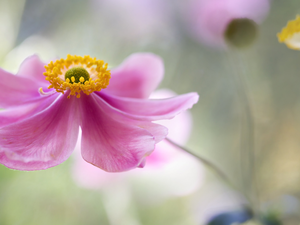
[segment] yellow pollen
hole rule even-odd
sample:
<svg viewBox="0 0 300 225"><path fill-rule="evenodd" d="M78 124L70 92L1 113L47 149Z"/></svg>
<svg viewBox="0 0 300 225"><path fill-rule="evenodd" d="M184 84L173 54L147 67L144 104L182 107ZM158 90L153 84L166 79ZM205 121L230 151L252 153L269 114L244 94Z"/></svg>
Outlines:
<svg viewBox="0 0 300 225"><path fill-rule="evenodd" d="M287 41L295 35L295 34L300 33L300 17L298 14L296 18L297 19L288 22L286 26L286 27L283 28L281 32L277 34L277 35L279 42L285 42ZM292 48L294 48L291 46L287 46ZM289 44L287 43L286 43L287 45Z"/></svg>
<svg viewBox="0 0 300 225"><path fill-rule="evenodd" d="M68 55L66 59L61 59L54 61L56 62L51 61L48 65L45 66L46 72L44 72L45 79L49 81L50 85L47 89L54 88L58 92L64 93L69 90L70 92L69 96L73 95L80 99L80 94L81 90L84 94L88 95L95 91L99 91L105 88L109 85L110 75L110 70L107 70L108 64L101 60L98 60L89 56L84 56L84 57L73 55Z"/></svg>

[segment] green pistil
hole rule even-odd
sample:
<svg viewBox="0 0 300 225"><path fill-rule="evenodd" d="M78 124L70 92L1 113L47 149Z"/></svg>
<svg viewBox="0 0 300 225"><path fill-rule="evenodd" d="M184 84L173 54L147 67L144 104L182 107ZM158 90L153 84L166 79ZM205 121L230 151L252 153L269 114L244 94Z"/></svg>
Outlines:
<svg viewBox="0 0 300 225"><path fill-rule="evenodd" d="M83 77L84 79L84 81L88 81L90 77L89 74L86 69L85 69L81 67L74 67L70 69L65 73L65 80L69 79L70 83L75 83L79 83L80 82L80 78ZM72 77L76 78L74 82L72 81Z"/></svg>

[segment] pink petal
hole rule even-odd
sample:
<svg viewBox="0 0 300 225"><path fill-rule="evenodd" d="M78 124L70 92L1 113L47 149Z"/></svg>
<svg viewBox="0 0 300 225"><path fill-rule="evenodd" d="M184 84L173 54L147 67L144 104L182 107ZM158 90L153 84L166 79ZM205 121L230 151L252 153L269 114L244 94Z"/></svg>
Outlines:
<svg viewBox="0 0 300 225"><path fill-rule="evenodd" d="M172 119L168 120L163 120L156 122L168 128L169 132L168 133L168 138L183 146L185 145L190 135L192 127L192 117L190 111L184 111ZM147 159L146 168L161 168L168 165L172 160L180 155L180 150L176 148L166 140L163 140L155 146L155 149ZM151 94L150 98L155 99L160 99L173 97L177 94L170 90L166 89L161 89L157 90Z"/></svg>
<svg viewBox="0 0 300 225"><path fill-rule="evenodd" d="M36 81L40 82L46 87L50 85L48 81L45 80L45 76L42 74L46 71L44 67L45 66L45 62L44 64L37 55L33 55L25 59L21 65L17 74L19 76L26 77Z"/></svg>
<svg viewBox="0 0 300 225"><path fill-rule="evenodd" d="M77 107L78 99L75 98L67 99L67 94L59 96L49 107L26 119L16 123L0 128L0 163L12 169L25 170L35 170L46 169L58 165L67 159L70 155L75 147L79 128L79 119Z"/></svg>
<svg viewBox="0 0 300 225"><path fill-rule="evenodd" d="M192 127L192 119L191 115L189 111L186 111L181 113L172 119L170 120L164 120L158 121L158 123L168 128L169 132L167 137L183 147L186 143L190 135ZM155 146L155 149L147 159L147 166L154 167L158 167L160 168L166 165L171 161L174 160L174 157L178 157L179 152L182 150L175 147L167 141L163 140Z"/></svg>
<svg viewBox="0 0 300 225"><path fill-rule="evenodd" d="M151 123L148 122L141 124L138 126L145 129L148 131L154 136L155 144L159 144L166 136L168 132L168 130L167 128L155 123ZM151 157L154 152L151 152L151 155L145 155L142 160L138 165L137 167L142 168L146 165L146 161L148 161L149 157Z"/></svg>
<svg viewBox="0 0 300 225"><path fill-rule="evenodd" d="M52 95L42 96L40 96L40 98L28 104L20 105L21 106L12 107L6 110L1 110L0 113L0 127L6 126L13 123L23 120L45 109L53 103L53 102L59 95L60 94L56 93Z"/></svg>
<svg viewBox="0 0 300 225"><path fill-rule="evenodd" d="M4 108L18 105L32 100L33 99L41 97L38 91L41 86L41 84L30 79L23 77L13 75L1 69L0 70L0 108Z"/></svg>
<svg viewBox="0 0 300 225"><path fill-rule="evenodd" d="M185 145L191 133L192 128L193 124L192 116L189 110L187 110L172 118L174 119L165 120L161 120L157 122L159 124L164 126L168 128L169 132L167 137L174 141L178 144L181 145ZM178 95L174 92L168 89L159 89L152 93L150 97L152 99L158 99L169 98L177 96ZM155 146L159 148L159 145Z"/></svg>
<svg viewBox="0 0 300 225"><path fill-rule="evenodd" d="M199 97L197 93L190 93L177 96L172 98L155 100L126 98L119 97L115 96L107 95L101 92L99 92L96 94L103 99L109 104L120 111L120 113L126 114L129 117L138 120L144 120L151 121L167 119L171 119L182 111L186 110L192 107L198 101Z"/></svg>
<svg viewBox="0 0 300 225"><path fill-rule="evenodd" d="M110 184L114 185L114 181L120 179L124 176L124 173L109 173L98 168L89 163L88 163L84 160L83 159L80 153L81 139L81 131L79 135L79 136L74 153L73 154L74 163L72 169L72 176L77 185L86 188L93 189L97 189L109 184Z"/></svg>
<svg viewBox="0 0 300 225"><path fill-rule="evenodd" d="M82 157L88 162L108 172L117 172L129 170L137 167L143 160L147 156L153 151L156 140L156 136L166 136L167 133L164 127L155 124L149 125L144 122L135 121L126 117L113 108L111 107L95 94L91 94L90 96L81 96L82 103L81 107L82 113Z"/></svg>
<svg viewBox="0 0 300 225"><path fill-rule="evenodd" d="M113 107L97 94L94 94L93 97L97 104L101 105L101 107L105 108L107 112L110 112L109 116L113 119L119 121L129 123L133 123L139 127L145 129L151 133L154 137L155 143L157 143L164 139L168 133L166 128L165 127L158 124L149 122L149 119L145 120L139 120L140 118L135 116L119 110ZM138 118L137 120L135 119Z"/></svg>
<svg viewBox="0 0 300 225"><path fill-rule="evenodd" d="M161 141L165 138L168 132L168 130L163 126L159 124L147 122L143 122L135 121L136 124L138 124L138 126L148 131L154 136L155 144L156 144Z"/></svg>
<svg viewBox="0 0 300 225"><path fill-rule="evenodd" d="M163 77L164 72L164 68L163 63L161 58L153 54L149 53L138 53L130 56L117 68L111 71L111 76L110 83L106 89L102 90L102 92L118 96L136 98L148 98L152 91L156 89Z"/></svg>

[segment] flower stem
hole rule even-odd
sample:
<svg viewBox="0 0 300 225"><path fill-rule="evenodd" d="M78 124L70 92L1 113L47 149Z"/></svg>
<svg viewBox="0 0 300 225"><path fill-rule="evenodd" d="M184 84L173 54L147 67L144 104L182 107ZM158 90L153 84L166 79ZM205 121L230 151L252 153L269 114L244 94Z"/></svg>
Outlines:
<svg viewBox="0 0 300 225"><path fill-rule="evenodd" d="M250 194L249 198L255 215L257 215L257 211L259 206L259 199L257 187L257 181L255 167L256 159L255 152L255 124L252 107L251 100L249 93L246 79L247 77L247 69L244 63L248 60L243 59L243 54L239 52L234 53L231 58L235 60L232 63L232 67L236 69L233 77L235 81L239 98L240 105L243 113L243 117L241 123L241 144L240 148L241 154L241 169L244 188L245 192L244 191L245 196Z"/></svg>
<svg viewBox="0 0 300 225"><path fill-rule="evenodd" d="M179 145L168 138L164 139L174 146L181 149L186 152L195 157L206 166L211 169L223 180L228 184L233 187L235 186L233 184L227 175L215 165L211 162L204 158L194 153L185 147Z"/></svg>

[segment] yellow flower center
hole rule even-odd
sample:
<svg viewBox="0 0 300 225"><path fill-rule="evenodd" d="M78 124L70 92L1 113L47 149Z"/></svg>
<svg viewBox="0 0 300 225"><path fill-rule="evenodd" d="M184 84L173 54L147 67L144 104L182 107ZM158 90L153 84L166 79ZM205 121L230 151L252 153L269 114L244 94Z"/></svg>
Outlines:
<svg viewBox="0 0 300 225"><path fill-rule="evenodd" d="M101 60L98 60L89 56L83 56L85 57L68 55L66 59L61 59L54 61L56 62L51 61L48 65L45 66L46 72L43 73L46 77L46 80L50 82L48 89L53 88L58 92L64 93L65 91L70 90L69 98L71 94L75 96L80 99L80 91L88 95L95 91L99 91L107 87L109 83L110 77L110 70L107 69L108 64Z"/></svg>

